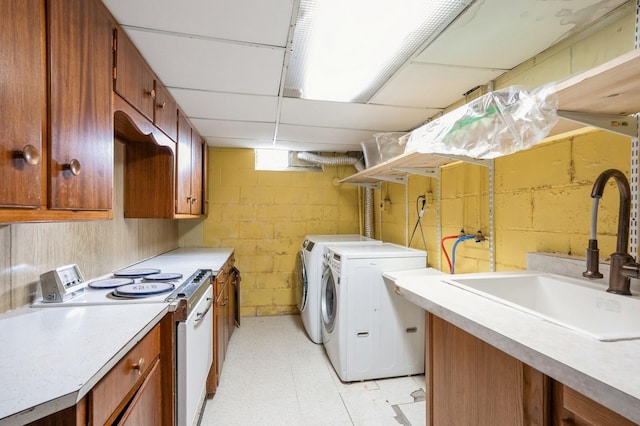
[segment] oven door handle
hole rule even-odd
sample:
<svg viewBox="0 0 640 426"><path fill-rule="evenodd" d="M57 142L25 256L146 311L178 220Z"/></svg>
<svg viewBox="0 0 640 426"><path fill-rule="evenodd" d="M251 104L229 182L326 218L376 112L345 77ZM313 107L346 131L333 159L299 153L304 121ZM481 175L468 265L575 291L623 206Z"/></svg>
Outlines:
<svg viewBox="0 0 640 426"><path fill-rule="evenodd" d="M213 298L211 297L207 297L207 299L209 302L207 306L203 312L197 312L196 315L195 322L198 322L203 319L211 308L213 304Z"/></svg>

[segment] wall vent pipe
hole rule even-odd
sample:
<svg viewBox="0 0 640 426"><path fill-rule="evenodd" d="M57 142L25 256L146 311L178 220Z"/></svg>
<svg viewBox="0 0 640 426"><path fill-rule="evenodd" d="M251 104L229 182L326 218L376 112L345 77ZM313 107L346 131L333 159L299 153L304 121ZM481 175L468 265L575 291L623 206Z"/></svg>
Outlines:
<svg viewBox="0 0 640 426"><path fill-rule="evenodd" d="M317 164L338 166L339 165L353 165L358 172L364 170L365 167L361 159L349 156L330 157L308 152L298 152L297 156L301 160ZM365 188L364 195L364 203L365 207L364 218L364 232L366 237L373 238L373 190L370 188Z"/></svg>

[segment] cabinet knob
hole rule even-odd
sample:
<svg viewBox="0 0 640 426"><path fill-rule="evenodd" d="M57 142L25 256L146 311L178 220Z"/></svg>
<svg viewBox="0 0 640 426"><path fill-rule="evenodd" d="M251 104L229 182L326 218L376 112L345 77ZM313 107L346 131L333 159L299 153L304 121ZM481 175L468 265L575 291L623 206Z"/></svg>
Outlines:
<svg viewBox="0 0 640 426"><path fill-rule="evenodd" d="M146 91L145 94L149 96L154 99L155 99L156 95L155 89L151 89L150 91Z"/></svg>
<svg viewBox="0 0 640 426"><path fill-rule="evenodd" d="M197 198L195 197L194 196L191 200L191 202L192 204L197 203Z"/></svg>
<svg viewBox="0 0 640 426"><path fill-rule="evenodd" d="M135 362L132 366L132 369L137 371L139 375L142 375L142 371L144 366L145 361L144 358L140 358L136 364Z"/></svg>
<svg viewBox="0 0 640 426"><path fill-rule="evenodd" d="M16 150L14 153L13 157L19 159L23 159L26 164L30 166L34 166L39 164L40 160L40 154L37 148L30 144L28 144L23 147L22 151Z"/></svg>
<svg viewBox="0 0 640 426"><path fill-rule="evenodd" d="M76 159L72 159L69 163L62 166L63 170L69 170L74 176L78 176L80 174L81 170L81 166L80 162Z"/></svg>
<svg viewBox="0 0 640 426"><path fill-rule="evenodd" d="M164 109L166 106L166 102L162 102L164 103L158 103L157 105L158 109Z"/></svg>

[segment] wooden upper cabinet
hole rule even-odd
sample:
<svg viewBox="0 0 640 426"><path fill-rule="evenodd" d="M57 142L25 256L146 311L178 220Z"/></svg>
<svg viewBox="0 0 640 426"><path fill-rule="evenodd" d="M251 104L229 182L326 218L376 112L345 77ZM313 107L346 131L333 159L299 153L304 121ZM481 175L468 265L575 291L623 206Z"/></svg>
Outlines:
<svg viewBox="0 0 640 426"><path fill-rule="evenodd" d="M53 209L92 210L108 210L112 208L113 168L113 119L111 102L112 84L112 23L95 0L48 0L48 29L50 72L49 170L50 176L49 207Z"/></svg>
<svg viewBox="0 0 640 426"><path fill-rule="evenodd" d="M149 120L153 122L154 116L154 110L156 93L154 87L155 78L153 72L131 41L121 29L116 29L114 32L115 48L114 81L114 88L115 92L128 102Z"/></svg>
<svg viewBox="0 0 640 426"><path fill-rule="evenodd" d="M192 158L191 154L192 132L192 128L189 122L181 111L178 112L178 132L177 149L176 188L176 213L181 214L190 214L191 210L191 180Z"/></svg>
<svg viewBox="0 0 640 426"><path fill-rule="evenodd" d="M161 130L174 142L177 138L177 103L159 80L132 42L122 29L118 27L114 31L115 54L113 75L115 92Z"/></svg>
<svg viewBox="0 0 640 426"><path fill-rule="evenodd" d="M174 141L177 139L177 124L178 120L177 109L177 104L166 88L156 79L154 84L155 92L155 97L154 120L155 125Z"/></svg>
<svg viewBox="0 0 640 426"><path fill-rule="evenodd" d="M197 215L202 215L206 213L203 208L206 204L204 197L206 185L206 175L205 171L206 163L206 146L197 132L192 127L188 120L180 110L178 113L178 132L176 182L176 214Z"/></svg>
<svg viewBox="0 0 640 426"><path fill-rule="evenodd" d="M192 197L191 214L200 215L205 214L204 207L205 199L205 195L204 191L206 175L204 168L205 166L206 146L204 142L194 130L192 141L192 180L191 187Z"/></svg>
<svg viewBox="0 0 640 426"><path fill-rule="evenodd" d="M44 11L40 0L0 0L0 67L2 75L0 79L0 146L1 150L0 161L0 206L19 207L40 207L43 196L43 167L46 163L43 159L43 127L46 115L45 110L45 78L46 72L44 58Z"/></svg>

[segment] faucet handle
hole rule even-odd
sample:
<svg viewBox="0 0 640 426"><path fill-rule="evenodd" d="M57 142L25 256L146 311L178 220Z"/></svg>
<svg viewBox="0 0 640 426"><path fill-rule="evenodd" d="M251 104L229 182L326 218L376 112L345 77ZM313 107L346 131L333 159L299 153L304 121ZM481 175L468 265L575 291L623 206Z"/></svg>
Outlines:
<svg viewBox="0 0 640 426"><path fill-rule="evenodd" d="M599 278L603 278L603 274L599 272L599 251L598 246L597 239L590 239L588 247L586 254L586 263L587 269L582 275L587 278L594 279Z"/></svg>

